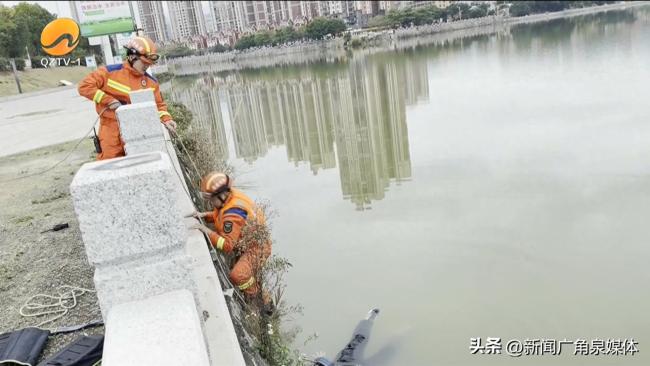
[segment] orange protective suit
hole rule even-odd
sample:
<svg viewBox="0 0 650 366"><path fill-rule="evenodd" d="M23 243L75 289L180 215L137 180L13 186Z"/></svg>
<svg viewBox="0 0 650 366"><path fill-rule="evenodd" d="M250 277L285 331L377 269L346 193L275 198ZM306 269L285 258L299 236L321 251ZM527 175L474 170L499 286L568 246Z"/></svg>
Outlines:
<svg viewBox="0 0 650 366"><path fill-rule="evenodd" d="M263 224L265 220L263 213L256 208L252 200L238 189L231 189L230 195L223 207L205 218L207 222L214 222L216 231L210 234L210 240L213 246L227 253L232 252L236 247L240 238L248 217L253 217L258 222ZM256 243L249 246L238 259L230 273L230 278L232 282L248 295L255 295L259 290L255 274L271 254L271 242L265 243Z"/></svg>
<svg viewBox="0 0 650 366"><path fill-rule="evenodd" d="M149 88L153 90L160 118L163 123L172 119L162 98L157 80L147 73L142 74L132 67L125 61L124 63L101 67L87 76L79 83L78 90L79 94L95 102L98 114L111 103L118 101L122 104L130 104L129 91ZM114 110L106 109L100 117L99 139L102 152L97 156L97 160L108 159L125 155L124 150L124 145L120 137L119 125Z"/></svg>

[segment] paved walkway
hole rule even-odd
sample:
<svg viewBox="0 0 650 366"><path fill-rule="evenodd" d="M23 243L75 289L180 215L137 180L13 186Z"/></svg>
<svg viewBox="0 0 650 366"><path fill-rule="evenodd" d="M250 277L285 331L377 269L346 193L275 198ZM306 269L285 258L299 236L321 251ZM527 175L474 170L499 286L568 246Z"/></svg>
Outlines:
<svg viewBox="0 0 650 366"><path fill-rule="evenodd" d="M78 139L87 133L96 117L96 113L92 102L78 95L76 86L24 94L20 96L5 97L0 99L0 157L10 155L37 148Z"/></svg>

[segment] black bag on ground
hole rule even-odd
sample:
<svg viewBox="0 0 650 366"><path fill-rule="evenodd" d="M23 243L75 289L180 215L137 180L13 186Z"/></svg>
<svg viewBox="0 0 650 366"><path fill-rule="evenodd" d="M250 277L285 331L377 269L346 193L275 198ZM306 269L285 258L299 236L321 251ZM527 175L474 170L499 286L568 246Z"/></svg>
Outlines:
<svg viewBox="0 0 650 366"><path fill-rule="evenodd" d="M100 335L94 336L81 336L60 351L52 357L40 363L38 366L92 366L98 363L102 358L104 336Z"/></svg>
<svg viewBox="0 0 650 366"><path fill-rule="evenodd" d="M50 333L47 330L31 327L5 333L0 335L0 364L11 363L22 365L30 366L34 365L44 348Z"/></svg>

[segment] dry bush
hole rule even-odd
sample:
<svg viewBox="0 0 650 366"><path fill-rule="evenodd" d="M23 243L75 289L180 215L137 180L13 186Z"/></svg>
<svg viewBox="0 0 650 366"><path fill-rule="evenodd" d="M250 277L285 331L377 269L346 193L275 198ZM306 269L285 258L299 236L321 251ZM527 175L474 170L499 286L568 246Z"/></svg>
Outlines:
<svg viewBox="0 0 650 366"><path fill-rule="evenodd" d="M295 319L298 314L302 315L302 306L288 304L284 298L286 287L285 276L292 265L287 259L276 255L266 256L271 253L257 250L258 256L253 262L260 264L254 267L254 275L259 286L262 290L257 293L255 297L247 301L250 311L245 323L247 330L256 337L259 354L271 365L301 365L300 355L297 350L292 350L289 346L301 331L299 327L293 327L286 329L282 326ZM271 208L269 202L256 202L257 213L256 218L249 218L236 247L241 255L249 249L258 249L260 245L272 245L271 229L270 220L277 215ZM274 311L271 315L264 313L270 300L275 307Z"/></svg>
<svg viewBox="0 0 650 366"><path fill-rule="evenodd" d="M294 319L296 315L302 314L302 307L298 305L290 305L283 299L286 289L285 276L291 265L287 259L274 255L267 258L263 251L259 251L260 257L254 260L261 265L254 268L254 274L261 289L254 298L245 298L241 292L229 282L227 274L239 255L254 246L272 245L270 221L275 215L268 202L257 202L258 217L266 217L262 222L250 217L236 246L235 255L225 258L221 253L215 265L222 281L232 286L236 292L235 298L245 315L242 324L248 335L253 338L257 352L270 366L281 365L290 366L303 364L298 351L289 347L301 330L298 326L285 330L282 325ZM221 171L235 178L234 169L227 162L206 129L191 124L191 112L179 130L179 136L174 137L175 146L192 199L201 212L210 210L209 204L201 198L199 187L200 177L212 171ZM265 296L270 297L275 305L275 310L271 316L265 314ZM176 110L182 111L186 109L177 106Z"/></svg>

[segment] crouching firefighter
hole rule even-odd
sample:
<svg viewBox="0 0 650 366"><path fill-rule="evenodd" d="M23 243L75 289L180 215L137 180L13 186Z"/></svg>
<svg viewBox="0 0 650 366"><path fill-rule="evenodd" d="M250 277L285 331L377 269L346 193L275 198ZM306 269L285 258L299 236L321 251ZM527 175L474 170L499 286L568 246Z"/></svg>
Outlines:
<svg viewBox="0 0 650 366"><path fill-rule="evenodd" d="M157 80L148 73L147 69L158 61L159 56L156 52L156 46L152 40L146 37L135 37L126 44L126 60L121 64L116 64L98 68L79 82L78 91L80 95L93 101L96 105L96 110L100 117L98 160L109 159L125 155L123 142L121 140L119 127L115 111L119 106L130 103L129 92L144 89L152 89L153 91L158 112L161 121L170 131L175 132L176 124L173 120L161 95Z"/></svg>
<svg viewBox="0 0 650 366"><path fill-rule="evenodd" d="M249 300L255 297L262 290L259 285L257 275L271 253L271 244L270 239L260 243L252 238L252 234L250 240L240 240L248 221L262 225L266 224L263 212L256 207L253 201L241 191L232 187L233 183L231 178L227 174L219 172L211 172L201 179L200 185L201 193L204 199L210 202L215 210L206 212L196 212L190 216L205 219L206 222L214 223L215 231L201 224L196 224L193 228L198 229L207 235L215 248L226 253L236 253L238 256L229 276L233 284L243 291ZM270 296L264 291L262 296L265 312L273 312L273 307Z"/></svg>

